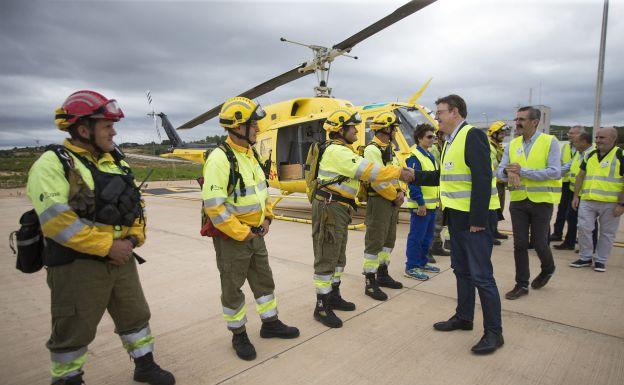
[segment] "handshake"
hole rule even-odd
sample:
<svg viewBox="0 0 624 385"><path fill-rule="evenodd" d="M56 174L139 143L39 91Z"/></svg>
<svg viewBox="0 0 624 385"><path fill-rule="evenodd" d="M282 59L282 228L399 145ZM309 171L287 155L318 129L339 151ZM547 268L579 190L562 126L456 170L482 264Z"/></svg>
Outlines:
<svg viewBox="0 0 624 385"><path fill-rule="evenodd" d="M413 182L415 179L415 174L413 169L412 168L402 167L399 179L404 182L409 183Z"/></svg>

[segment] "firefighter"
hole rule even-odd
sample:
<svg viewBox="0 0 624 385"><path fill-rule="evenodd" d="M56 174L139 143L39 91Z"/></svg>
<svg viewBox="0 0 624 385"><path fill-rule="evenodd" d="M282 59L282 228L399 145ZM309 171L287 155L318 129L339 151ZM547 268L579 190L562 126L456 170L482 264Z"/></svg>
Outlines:
<svg viewBox="0 0 624 385"><path fill-rule="evenodd" d="M330 114L322 126L328 133L330 143L325 149L319 162L318 171L319 186L312 201L312 231L314 254L314 283L316 288L317 300L314 312L314 318L328 327L337 328L342 327L342 321L332 310L355 311L355 305L341 298L339 289L346 259L347 234L352 212L355 207L355 198L361 180L373 184L388 182L398 179L409 182L413 179L413 171L393 165L381 166L358 155L352 146L357 140L357 124L361 123L360 114L348 107L341 107ZM380 290L372 272L367 277L367 284L375 291Z"/></svg>
<svg viewBox="0 0 624 385"><path fill-rule="evenodd" d="M502 121L495 121L488 129L487 134L490 147L490 156L493 169L496 170L502 158L504 151L503 142L510 129L506 123ZM508 236L499 232L498 227L498 222L504 219L503 213L505 202L506 186L506 182L501 180L497 179L496 184L500 204L501 208L497 210L497 219L499 220L493 222L493 226L494 245L501 245L500 239L508 239Z"/></svg>
<svg viewBox="0 0 624 385"><path fill-rule="evenodd" d="M396 228L399 210L405 198L405 192L398 183L398 178L389 182L379 182L367 185L366 226L365 245L363 265L363 273L365 277L365 294L377 300L386 300L387 296L378 286L395 289L399 289L403 287L402 283L394 280L388 273L388 268L390 261L390 256L396 240ZM394 153L392 143L400 122L393 112L382 112L372 119L370 127L374 134L372 141L365 147L363 155L365 159L379 166L394 165L398 167L399 163ZM377 287L372 283L376 280Z"/></svg>
<svg viewBox="0 0 624 385"><path fill-rule="evenodd" d="M125 116L115 101L93 91L83 90L72 93L56 111L55 125L72 137L52 151L46 151L34 164L29 173L27 193L38 215L45 241L44 263L47 267L47 282L51 292L52 333L46 347L51 351L52 384L83 384L83 366L87 357L88 345L95 339L96 329L106 309L115 323L115 330L135 365L134 380L155 385L170 385L175 383L174 375L155 364L152 354L154 339L149 326L150 311L144 296L138 274L133 249L142 245L145 240L145 217L140 193L134 182L131 169L113 143L116 132L113 124Z"/></svg>
<svg viewBox="0 0 624 385"><path fill-rule="evenodd" d="M204 181L202 189L203 211L207 225L213 229L212 235L221 282L223 316L229 330L233 333L232 344L237 356L244 360L256 359L256 351L246 332L245 324L247 320L245 298L241 288L247 279L255 298L256 309L262 321L260 337L295 338L299 336L299 329L284 324L278 319L277 302L274 291L275 287L264 238L268 234L273 216L266 178L257 154L253 148L258 130L258 121L266 116L260 105L245 97L234 97L224 102L219 115L219 123L228 133L228 137L218 148L211 152L204 166Z"/></svg>

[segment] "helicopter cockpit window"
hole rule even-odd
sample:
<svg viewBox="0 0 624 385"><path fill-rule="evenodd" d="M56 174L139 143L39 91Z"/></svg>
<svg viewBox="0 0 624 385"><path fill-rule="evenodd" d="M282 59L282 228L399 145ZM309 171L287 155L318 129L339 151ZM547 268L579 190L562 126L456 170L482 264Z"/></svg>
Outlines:
<svg viewBox="0 0 624 385"><path fill-rule="evenodd" d="M416 126L423 123L430 124L429 120L424 116L422 114L418 109L412 108L401 107L394 112L401 117L401 123L400 128L403 135L406 141L410 147L415 144L413 136L413 132Z"/></svg>

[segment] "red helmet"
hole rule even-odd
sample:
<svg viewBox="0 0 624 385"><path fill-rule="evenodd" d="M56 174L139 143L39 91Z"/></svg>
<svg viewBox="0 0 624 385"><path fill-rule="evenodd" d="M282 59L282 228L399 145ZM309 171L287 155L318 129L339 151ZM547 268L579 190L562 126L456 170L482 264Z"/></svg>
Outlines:
<svg viewBox="0 0 624 385"><path fill-rule="evenodd" d="M118 121L125 116L114 99L108 99L102 95L96 92L87 90L82 90L73 93L65 100L62 106L55 111L55 123L60 130L65 131L80 118L85 117L100 119L105 119Z"/></svg>

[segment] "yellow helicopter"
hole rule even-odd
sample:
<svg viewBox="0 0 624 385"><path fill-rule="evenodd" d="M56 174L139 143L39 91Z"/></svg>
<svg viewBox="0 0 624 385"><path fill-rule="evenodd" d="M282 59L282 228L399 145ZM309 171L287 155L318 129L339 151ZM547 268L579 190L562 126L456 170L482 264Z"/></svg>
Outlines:
<svg viewBox="0 0 624 385"><path fill-rule="evenodd" d="M369 128L370 121L378 114L385 111L391 111L401 118L401 130L397 133L394 145L397 156L403 162L410 152L413 143L412 132L418 123L428 123L438 127L431 110L416 103L430 82L431 78L406 102L379 103L362 106L355 106L349 101L332 97L327 82L331 62L338 56L356 57L347 55L356 44L385 28L436 1L437 0L413 0L403 5L390 14L331 48L304 44L281 38L281 41L304 46L313 50L314 58L285 73L267 81L239 95L253 99L265 94L284 84L314 72L317 74L318 84L315 88L315 97L303 97L284 101L264 106L267 116L259 122L259 131L255 146L262 159L270 163L269 170L269 186L279 189L285 194L306 191L304 176L304 164L309 147L313 142L326 140L326 133L321 126L331 112L340 107L346 106L356 108L362 117L362 122L358 128L358 140L353 147L364 145L373 138ZM205 161L206 150L198 149L180 148L167 155L199 162ZM189 129L217 116L221 108L220 104L177 128L178 130ZM161 112L160 116L166 132L166 124L171 125Z"/></svg>

